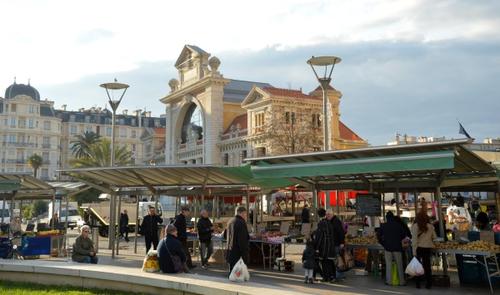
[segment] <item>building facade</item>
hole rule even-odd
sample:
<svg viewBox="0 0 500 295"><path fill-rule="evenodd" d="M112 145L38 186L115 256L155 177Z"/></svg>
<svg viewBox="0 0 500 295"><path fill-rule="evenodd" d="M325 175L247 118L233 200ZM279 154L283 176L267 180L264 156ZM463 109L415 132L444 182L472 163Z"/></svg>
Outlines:
<svg viewBox="0 0 500 295"><path fill-rule="evenodd" d="M274 87L268 83L227 79L219 72L220 60L195 45L185 45L175 64L179 78L169 80L170 93L161 99L166 106L165 160L167 164L218 164L230 166L239 166L244 158L319 150L322 145L322 93L319 88L306 95L300 90L283 89ZM340 121L340 92L332 87L328 91L330 120L331 144L335 149L343 149L367 146L367 142L357 135Z"/></svg>
<svg viewBox="0 0 500 295"><path fill-rule="evenodd" d="M37 177L46 180L52 180L60 178L56 170L70 168L70 162L73 157L71 150L72 143L77 136L89 131L95 132L102 137L111 140L111 127L112 115L109 110L100 108L80 109L76 111L66 110L65 106L61 109L54 109L54 101L40 100L40 93L31 85L18 84L15 82L5 90L5 97L0 97L0 172L33 172L28 163L28 158L35 153L43 158L43 163L39 170ZM126 146L128 150L132 152L133 162L137 165L149 164L151 155L146 158L144 150L147 145L141 139L145 130L165 129L165 117L152 117L150 112L138 110L129 115L126 109L120 114L116 114L116 132L115 141L118 146ZM158 146L157 136L153 142Z"/></svg>

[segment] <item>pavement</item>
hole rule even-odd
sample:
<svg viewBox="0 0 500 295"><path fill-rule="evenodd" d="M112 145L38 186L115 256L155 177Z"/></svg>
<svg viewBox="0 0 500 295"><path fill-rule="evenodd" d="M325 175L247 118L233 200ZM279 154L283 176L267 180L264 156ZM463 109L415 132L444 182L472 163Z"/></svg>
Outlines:
<svg viewBox="0 0 500 295"><path fill-rule="evenodd" d="M483 286L461 286L458 281L458 276L455 269L451 268L449 273L452 285L450 288L435 287L430 290L424 289L416 289L414 282L409 281L407 286L386 286L380 277L368 276L357 276L352 271L348 272L345 280L335 284L318 282L312 285L304 283L304 276L300 261L304 245L289 245L286 250L286 258L295 262L294 272L281 272L259 268L250 268L251 282L263 285L286 288L288 290L305 294L330 294L334 292L340 294L457 294L490 294L487 284ZM99 245L99 265L117 266L138 269L142 267L145 250L143 237L138 237L138 253L134 254L134 238L132 234L128 243L124 241L120 243L120 254L113 259L110 250L106 249L108 241L100 236ZM213 278L218 281L227 278L227 268L221 264L212 264L208 269L197 268L193 269L191 274L185 274L189 277ZM77 235L76 231L69 233L68 240L70 245ZM46 263L64 260L64 258L50 258ZM500 285L496 284L495 294L500 294ZM193 256L193 262L198 263L198 258Z"/></svg>

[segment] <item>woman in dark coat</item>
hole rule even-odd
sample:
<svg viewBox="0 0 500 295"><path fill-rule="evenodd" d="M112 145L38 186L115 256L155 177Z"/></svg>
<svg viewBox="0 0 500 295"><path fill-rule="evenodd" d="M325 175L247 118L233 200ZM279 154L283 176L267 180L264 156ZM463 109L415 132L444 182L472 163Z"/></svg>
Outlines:
<svg viewBox="0 0 500 295"><path fill-rule="evenodd" d="M335 269L334 260L336 256L335 250L334 239L334 234L333 223L326 218L324 218L319 222L317 232L316 230L314 245L315 243L315 248L319 253L319 258L321 262L323 281L329 282L333 280L335 275ZM318 216L322 217L326 215L326 211L323 209L318 209Z"/></svg>
<svg viewBox="0 0 500 295"><path fill-rule="evenodd" d="M171 224L166 227L166 237L159 242L158 249L158 258L160 269L163 273L167 273L188 272L186 264L186 258L181 242L177 238L177 228ZM174 260L173 256L177 256L180 261L180 269L176 269L176 265L174 264Z"/></svg>

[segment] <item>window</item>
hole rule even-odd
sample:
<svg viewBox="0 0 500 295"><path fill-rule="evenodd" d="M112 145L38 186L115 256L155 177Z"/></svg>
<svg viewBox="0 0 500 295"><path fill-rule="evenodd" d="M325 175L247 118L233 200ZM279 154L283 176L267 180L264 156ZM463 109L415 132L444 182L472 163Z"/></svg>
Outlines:
<svg viewBox="0 0 500 295"><path fill-rule="evenodd" d="M44 179L48 179L49 175L48 174L48 170L47 168L43 168L42 170L41 168L41 178Z"/></svg>
<svg viewBox="0 0 500 295"><path fill-rule="evenodd" d="M50 130L51 128L51 122L49 121L44 121L44 130Z"/></svg>
<svg viewBox="0 0 500 295"><path fill-rule="evenodd" d="M203 138L203 131L204 127L203 124L202 111L196 104L192 103L188 109L185 117L183 123L181 134L181 143L187 143L188 139L192 139L199 140Z"/></svg>
<svg viewBox="0 0 500 295"><path fill-rule="evenodd" d="M134 152L136 151L136 144L132 144L131 150Z"/></svg>
<svg viewBox="0 0 500 295"><path fill-rule="evenodd" d="M320 128L321 126L321 121L320 114L313 114L312 117L312 124L313 128Z"/></svg>
<svg viewBox="0 0 500 295"><path fill-rule="evenodd" d="M127 129L125 128L121 128L119 129L120 131L120 137L126 137L127 135Z"/></svg>
<svg viewBox="0 0 500 295"><path fill-rule="evenodd" d="M15 104L11 104L11 112L14 113L17 111L17 105Z"/></svg>
<svg viewBox="0 0 500 295"><path fill-rule="evenodd" d="M85 116L84 120L86 124L87 123L90 123L90 116Z"/></svg>
<svg viewBox="0 0 500 295"><path fill-rule="evenodd" d="M71 122L75 122L75 115L73 114L71 115L70 116L69 121Z"/></svg>
<svg viewBox="0 0 500 295"><path fill-rule="evenodd" d="M29 108L29 113L35 113L35 106L33 105L29 105L28 110Z"/></svg>
<svg viewBox="0 0 500 295"><path fill-rule="evenodd" d="M42 155L43 163L47 163L48 165L49 161L49 152L43 152Z"/></svg>
<svg viewBox="0 0 500 295"><path fill-rule="evenodd" d="M44 148L50 148L50 137L45 136L43 137L42 146Z"/></svg>
<svg viewBox="0 0 500 295"><path fill-rule="evenodd" d="M77 126L75 125L70 125L70 134L74 135L75 134L77 133Z"/></svg>
<svg viewBox="0 0 500 295"><path fill-rule="evenodd" d="M296 116L295 112L285 112L285 123L288 124L295 124L296 122Z"/></svg>
<svg viewBox="0 0 500 295"><path fill-rule="evenodd" d="M229 164L229 154L227 153L225 153L223 159L223 165L228 166Z"/></svg>
<svg viewBox="0 0 500 295"><path fill-rule="evenodd" d="M88 124L85 129L86 129L86 132L93 132L93 130L92 126L88 126Z"/></svg>
<svg viewBox="0 0 500 295"><path fill-rule="evenodd" d="M254 115L255 123L255 127L262 127L264 125L265 121L264 117L264 113L259 113Z"/></svg>
<svg viewBox="0 0 500 295"><path fill-rule="evenodd" d="M9 142L11 143L15 143L16 141L16 135L14 134L10 134L9 137Z"/></svg>
<svg viewBox="0 0 500 295"><path fill-rule="evenodd" d="M243 164L243 160L247 158L247 150L243 150L241 153L241 161Z"/></svg>
<svg viewBox="0 0 500 295"><path fill-rule="evenodd" d="M19 119L18 122L18 127L21 128L26 128L26 119Z"/></svg>
<svg viewBox="0 0 500 295"><path fill-rule="evenodd" d="M106 136L111 136L112 130L112 128L110 127L106 127Z"/></svg>
<svg viewBox="0 0 500 295"><path fill-rule="evenodd" d="M11 118L10 121L10 126L11 128L15 128L16 126L16 118Z"/></svg>
<svg viewBox="0 0 500 295"><path fill-rule="evenodd" d="M156 128L160 127L160 120L159 119L155 119L154 122L155 127L158 127Z"/></svg>
<svg viewBox="0 0 500 295"><path fill-rule="evenodd" d="M34 127L34 120L33 119L29 119L28 121L28 125L30 129L33 129Z"/></svg>
<svg viewBox="0 0 500 295"><path fill-rule="evenodd" d="M131 132L131 136L132 138L136 138L136 130L132 130Z"/></svg>

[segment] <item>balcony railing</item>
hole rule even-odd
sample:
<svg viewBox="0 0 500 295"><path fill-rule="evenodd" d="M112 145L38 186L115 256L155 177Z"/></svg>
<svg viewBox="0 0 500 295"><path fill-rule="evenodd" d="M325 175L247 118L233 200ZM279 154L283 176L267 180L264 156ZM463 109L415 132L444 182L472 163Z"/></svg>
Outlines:
<svg viewBox="0 0 500 295"><path fill-rule="evenodd" d="M26 160L24 159L7 159L6 158L5 163L16 164L25 164L26 162Z"/></svg>
<svg viewBox="0 0 500 295"><path fill-rule="evenodd" d="M42 148L51 148L51 144L42 144Z"/></svg>
<svg viewBox="0 0 500 295"><path fill-rule="evenodd" d="M39 146L35 143L21 142L5 142L4 140L3 145L4 146L22 147L37 147Z"/></svg>

